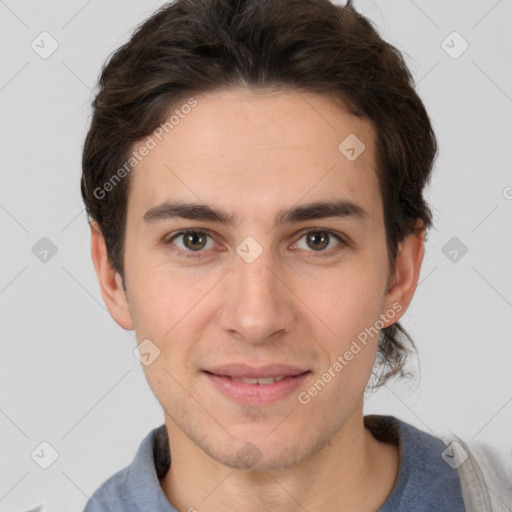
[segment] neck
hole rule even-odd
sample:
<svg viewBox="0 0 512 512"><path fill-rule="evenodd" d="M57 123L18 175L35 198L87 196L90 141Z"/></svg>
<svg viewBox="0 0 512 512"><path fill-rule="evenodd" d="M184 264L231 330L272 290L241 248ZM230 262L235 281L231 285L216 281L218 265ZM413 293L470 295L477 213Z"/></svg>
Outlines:
<svg viewBox="0 0 512 512"><path fill-rule="evenodd" d="M166 418L171 454L171 467L161 483L162 488L168 499L178 511L217 512L236 509L252 512L267 510L283 512L294 512L298 510L367 512L377 510L385 501L393 488L398 472L398 448L393 444L387 444L377 441L363 423L362 407L351 415L335 435L327 439L323 447L307 459L292 467L276 471L257 471L233 469L215 460L194 444L171 419Z"/></svg>

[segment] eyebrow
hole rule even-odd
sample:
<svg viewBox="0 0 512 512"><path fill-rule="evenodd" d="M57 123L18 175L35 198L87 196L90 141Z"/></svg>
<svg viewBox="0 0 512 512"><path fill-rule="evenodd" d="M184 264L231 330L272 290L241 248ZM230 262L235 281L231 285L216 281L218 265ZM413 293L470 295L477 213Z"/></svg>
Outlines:
<svg viewBox="0 0 512 512"><path fill-rule="evenodd" d="M369 213L359 205L351 201L345 200L333 200L331 201L318 201L281 210L275 215L275 224L284 224L310 220L335 217L342 218L351 218L360 222L367 222L371 219ZM228 226L236 225L238 221L238 216L205 204L167 201L150 209L143 215L143 222L150 224L178 218L215 222Z"/></svg>

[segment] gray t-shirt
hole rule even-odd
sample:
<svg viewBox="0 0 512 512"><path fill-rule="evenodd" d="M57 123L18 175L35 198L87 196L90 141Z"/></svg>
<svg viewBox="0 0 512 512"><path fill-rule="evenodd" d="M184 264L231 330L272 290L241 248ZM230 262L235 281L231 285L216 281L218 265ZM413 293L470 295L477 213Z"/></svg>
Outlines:
<svg viewBox="0 0 512 512"><path fill-rule="evenodd" d="M440 458L445 446L439 439L408 424L392 416L369 415L364 417L365 425L376 438L384 442L392 442L398 445L400 461L398 477L390 495L384 504L377 512L465 512L461 487L457 471ZM170 461L167 431L164 424L150 432L142 442L132 463L108 479L93 495L86 506L84 512L178 512L169 502L162 490L159 482L169 469Z"/></svg>

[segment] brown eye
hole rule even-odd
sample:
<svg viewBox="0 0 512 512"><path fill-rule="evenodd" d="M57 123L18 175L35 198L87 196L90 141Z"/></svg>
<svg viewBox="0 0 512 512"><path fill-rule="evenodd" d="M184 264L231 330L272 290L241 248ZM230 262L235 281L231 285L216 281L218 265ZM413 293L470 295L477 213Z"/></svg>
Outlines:
<svg viewBox="0 0 512 512"><path fill-rule="evenodd" d="M203 249L206 244L206 237L202 233L196 232L190 232L192 233L187 233L183 235L183 242L186 248L195 251Z"/></svg>
<svg viewBox="0 0 512 512"><path fill-rule="evenodd" d="M323 232L311 232L306 235L306 242L309 247L315 250L322 250L326 248L329 244L330 239L329 234Z"/></svg>
<svg viewBox="0 0 512 512"><path fill-rule="evenodd" d="M215 247L215 243L211 236L204 232L200 231L191 231L185 231L178 233L165 243L169 245L173 245L178 248L179 251L186 253L190 253L192 252L199 253L212 248Z"/></svg>
<svg viewBox="0 0 512 512"><path fill-rule="evenodd" d="M300 239L294 244L294 248L303 250L310 252L325 253L325 255L333 255L337 250L341 249L346 245L344 239L339 235L328 230L313 229L306 232L304 232Z"/></svg>

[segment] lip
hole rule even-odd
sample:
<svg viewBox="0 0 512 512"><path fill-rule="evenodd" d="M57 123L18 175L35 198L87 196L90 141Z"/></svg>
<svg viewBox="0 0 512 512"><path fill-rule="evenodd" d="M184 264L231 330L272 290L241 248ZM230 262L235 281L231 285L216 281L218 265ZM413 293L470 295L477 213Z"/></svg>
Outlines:
<svg viewBox="0 0 512 512"><path fill-rule="evenodd" d="M225 376L239 378L263 378L285 376L283 377L293 376L297 376L309 370L284 364L274 364L258 367L254 367L242 364L227 364L204 370L210 373L220 376Z"/></svg>
<svg viewBox="0 0 512 512"><path fill-rule="evenodd" d="M272 365L257 369L239 365L229 365L229 374L237 373L234 375L221 375L207 371L203 372L216 389L220 391L223 395L240 404L244 405L259 406L272 403L285 398L298 389L311 372L307 370L303 370L285 365ZM239 378L276 377L279 376L285 376L285 378L277 382L270 384L250 384L233 380L231 377ZM228 367L218 367L214 370L225 373Z"/></svg>

